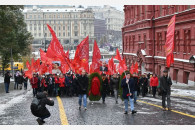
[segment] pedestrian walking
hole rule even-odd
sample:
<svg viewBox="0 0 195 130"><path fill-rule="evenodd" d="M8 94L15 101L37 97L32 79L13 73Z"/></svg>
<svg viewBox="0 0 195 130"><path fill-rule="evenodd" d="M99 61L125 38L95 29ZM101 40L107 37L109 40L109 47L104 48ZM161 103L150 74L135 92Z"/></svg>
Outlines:
<svg viewBox="0 0 195 130"><path fill-rule="evenodd" d="M22 90L23 82L23 77L21 73L20 73L18 77L18 85L20 90Z"/></svg>
<svg viewBox="0 0 195 130"><path fill-rule="evenodd" d="M37 94L38 88L38 79L36 75L37 74L33 74L33 78L30 79L30 81L33 91L33 96L34 98Z"/></svg>
<svg viewBox="0 0 195 130"><path fill-rule="evenodd" d="M51 96L52 96L54 88L54 84L55 84L54 78L52 74L50 74L48 78L49 85L48 86L48 95Z"/></svg>
<svg viewBox="0 0 195 130"><path fill-rule="evenodd" d="M55 96L58 96L59 82L59 74L55 74L54 79L54 84L55 82L54 87L54 91L53 91Z"/></svg>
<svg viewBox="0 0 195 130"><path fill-rule="evenodd" d="M42 92L37 93L37 95L35 99L34 98L31 104L31 111L34 116L38 117L37 120L37 121L39 125L43 125L46 122L43 120L47 118L50 117L51 114L50 113L46 107L46 105L52 106L54 105L54 101L50 98L46 97L48 96L48 94L46 91Z"/></svg>
<svg viewBox="0 0 195 130"><path fill-rule="evenodd" d="M4 78L5 92L8 93L9 93L9 92L10 78L13 76L11 76L9 71L7 71Z"/></svg>
<svg viewBox="0 0 195 130"><path fill-rule="evenodd" d="M86 74L86 71L83 69L81 74L78 78L78 80L76 80L78 85L78 89L79 99L79 110L81 110L82 102L82 98L83 100L83 106L85 109L86 111L87 109L87 99L88 85L88 78Z"/></svg>
<svg viewBox="0 0 195 130"><path fill-rule="evenodd" d="M28 76L27 78L24 74L23 76L23 80L24 86L24 90L27 90L27 88Z"/></svg>
<svg viewBox="0 0 195 130"><path fill-rule="evenodd" d="M133 77L135 85L134 84L134 89L133 94L134 102L136 105L137 101L136 103L137 99L137 98L139 87L139 77L136 75L133 76Z"/></svg>
<svg viewBox="0 0 195 130"><path fill-rule="evenodd" d="M18 81L19 71L15 71L17 72L14 74L14 80L15 84L14 85L14 89L18 89Z"/></svg>
<svg viewBox="0 0 195 130"><path fill-rule="evenodd" d="M160 88L162 95L162 105L164 112L166 109L166 104L165 102L167 97L167 107L170 112L171 108L171 99L170 101L171 89L172 81L170 77L169 75L168 77L168 70L165 69L163 72L163 75L160 79Z"/></svg>
<svg viewBox="0 0 195 130"><path fill-rule="evenodd" d="M65 80L65 82L66 88L65 86L66 96L68 96L72 97L73 95L73 76L72 78L70 71L69 74L68 72Z"/></svg>
<svg viewBox="0 0 195 130"><path fill-rule="evenodd" d="M142 97L145 97L148 91L147 84L148 86L148 79L147 79L145 74L143 74L139 81L139 83L141 90Z"/></svg>
<svg viewBox="0 0 195 130"><path fill-rule="evenodd" d="M128 114L128 100L129 100L131 108L132 115L133 114L137 112L137 111L134 110L134 106L133 95L134 88L135 82L134 84L134 79L130 77L130 73L128 71L126 74L126 78L121 81L121 86L123 90L123 92L122 96L124 99L125 109L125 113L123 114Z"/></svg>
<svg viewBox="0 0 195 130"><path fill-rule="evenodd" d="M65 91L65 78L62 73L61 75L60 73L59 81L60 95L61 96L63 96Z"/></svg>
<svg viewBox="0 0 195 130"><path fill-rule="evenodd" d="M117 77L117 73L114 73L111 79L110 80L110 86L112 86L114 93L115 101L117 105L118 103L118 97L119 83L119 78Z"/></svg>
<svg viewBox="0 0 195 130"><path fill-rule="evenodd" d="M102 82L103 80L102 85L102 89L101 93L102 97L102 102L104 105L106 96L108 89L108 79L106 75L107 74L102 74Z"/></svg>
<svg viewBox="0 0 195 130"><path fill-rule="evenodd" d="M158 78L156 74L153 74L153 77L150 78L150 85L152 88L152 93L154 98L155 98L157 86L159 85Z"/></svg>

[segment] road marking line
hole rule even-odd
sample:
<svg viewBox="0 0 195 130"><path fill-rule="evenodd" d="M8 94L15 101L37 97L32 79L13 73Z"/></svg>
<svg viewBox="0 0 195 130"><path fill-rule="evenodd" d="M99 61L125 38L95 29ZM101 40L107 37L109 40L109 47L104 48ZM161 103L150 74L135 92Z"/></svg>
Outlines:
<svg viewBox="0 0 195 130"><path fill-rule="evenodd" d="M68 122L65 111L64 110L63 104L59 96L55 97L57 98L59 108L61 123L63 125L69 125Z"/></svg>
<svg viewBox="0 0 195 130"><path fill-rule="evenodd" d="M183 115L193 118L195 118L195 116L193 115L188 114L174 110L170 110L173 112ZM145 101L137 100L139 102L153 106L158 107L162 109L163 109L163 107L158 105L146 102ZM166 110L168 110L167 108Z"/></svg>
<svg viewBox="0 0 195 130"><path fill-rule="evenodd" d="M194 97L187 96L183 96L179 95L171 94L171 96L176 97L180 97L184 98L195 99Z"/></svg>

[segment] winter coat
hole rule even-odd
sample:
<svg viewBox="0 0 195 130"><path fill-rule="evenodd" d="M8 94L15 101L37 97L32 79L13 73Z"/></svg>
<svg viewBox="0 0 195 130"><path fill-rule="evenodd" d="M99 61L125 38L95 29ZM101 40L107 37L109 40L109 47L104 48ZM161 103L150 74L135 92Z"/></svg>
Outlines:
<svg viewBox="0 0 195 130"><path fill-rule="evenodd" d="M153 87L151 86L155 87L153 86L157 87L159 85L158 78L159 77L153 77L151 78L150 79L150 86Z"/></svg>
<svg viewBox="0 0 195 130"><path fill-rule="evenodd" d="M44 78L42 78L41 82L41 86L46 87L47 87L46 79Z"/></svg>
<svg viewBox="0 0 195 130"><path fill-rule="evenodd" d="M19 83L17 84L22 84L23 82L23 77L20 75L18 78L17 82Z"/></svg>
<svg viewBox="0 0 195 130"><path fill-rule="evenodd" d="M114 90L118 90L119 88L119 79L117 78L111 78L110 81L110 85Z"/></svg>
<svg viewBox="0 0 195 130"><path fill-rule="evenodd" d="M129 83L130 92L132 95L129 97L133 98L133 94L134 89L135 85L134 80L133 78L130 78L128 84L126 82L126 78L122 80L121 83L121 88L123 89L123 93L122 96L124 99L128 99L128 96L127 96L129 93L128 85Z"/></svg>
<svg viewBox="0 0 195 130"><path fill-rule="evenodd" d="M65 78L63 77L62 79L60 76L59 81L59 87L65 87Z"/></svg>
<svg viewBox="0 0 195 130"><path fill-rule="evenodd" d="M65 85L69 87L70 85L72 88L73 80L72 76L68 77L69 76L66 76L65 83Z"/></svg>
<svg viewBox="0 0 195 130"><path fill-rule="evenodd" d="M30 82L32 86L32 88L38 88L38 78L36 77L32 77L34 78L31 78Z"/></svg>
<svg viewBox="0 0 195 130"><path fill-rule="evenodd" d="M166 93L170 93L171 89L170 91L171 84L172 86L172 81L170 77L168 77L162 76L160 79L160 89L161 91Z"/></svg>
<svg viewBox="0 0 195 130"><path fill-rule="evenodd" d="M59 84L59 78L58 77L54 77L54 80L55 84Z"/></svg>
<svg viewBox="0 0 195 130"><path fill-rule="evenodd" d="M79 76L77 80L76 80L78 85L78 89L76 90L78 90L78 94L87 94L88 90L88 83L89 85L88 80L89 80L87 76L86 75L84 76L80 75L82 76Z"/></svg>
<svg viewBox="0 0 195 130"><path fill-rule="evenodd" d="M109 79L105 78L102 83L102 89L101 93L104 94L106 94L108 89L108 80Z"/></svg>
<svg viewBox="0 0 195 130"><path fill-rule="evenodd" d="M36 96L38 100L40 100L39 104L41 105L40 109L38 111L34 111L31 107L31 111L33 115L39 117L43 117L49 115L50 115L50 113L46 107L46 105L53 106L54 105L54 101L47 98L45 94L41 92L36 94L38 95Z"/></svg>
<svg viewBox="0 0 195 130"><path fill-rule="evenodd" d="M139 81L139 85L145 87L147 87L148 83L148 79L144 77L145 78L141 78Z"/></svg>
<svg viewBox="0 0 195 130"><path fill-rule="evenodd" d="M100 68L100 71L106 71L107 72L108 71L108 67L104 67L104 70L103 69L102 65Z"/></svg>
<svg viewBox="0 0 195 130"><path fill-rule="evenodd" d="M9 75L8 74L8 73L5 74L4 83L10 83L10 78L13 76Z"/></svg>
<svg viewBox="0 0 195 130"><path fill-rule="evenodd" d="M28 82L28 77L23 77L23 82L26 83Z"/></svg>
<svg viewBox="0 0 195 130"><path fill-rule="evenodd" d="M48 77L48 81L49 85L54 85L55 82L53 77Z"/></svg>
<svg viewBox="0 0 195 130"><path fill-rule="evenodd" d="M134 91L138 91L139 87L139 77L134 77L134 81L135 85L134 87Z"/></svg>

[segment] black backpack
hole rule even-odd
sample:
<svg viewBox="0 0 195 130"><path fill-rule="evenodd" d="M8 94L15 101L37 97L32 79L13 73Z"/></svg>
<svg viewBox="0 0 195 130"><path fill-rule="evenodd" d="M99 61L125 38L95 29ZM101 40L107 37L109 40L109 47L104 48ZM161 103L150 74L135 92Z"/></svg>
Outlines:
<svg viewBox="0 0 195 130"><path fill-rule="evenodd" d="M34 98L31 104L31 111L35 111L33 112L38 111L39 111L41 107L40 102L40 100L36 98Z"/></svg>

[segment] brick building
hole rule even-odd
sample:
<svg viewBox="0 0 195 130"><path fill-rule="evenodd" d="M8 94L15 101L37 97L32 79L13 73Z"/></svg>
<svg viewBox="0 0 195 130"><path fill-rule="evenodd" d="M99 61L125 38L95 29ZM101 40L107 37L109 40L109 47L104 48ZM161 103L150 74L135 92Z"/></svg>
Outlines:
<svg viewBox="0 0 195 130"><path fill-rule="evenodd" d="M139 66L140 74L145 72L149 73L155 73L158 75L162 75L163 70L166 68L166 59L164 46L166 41L166 36L167 26L170 20L175 13L176 15L175 32L174 62L171 66L169 71L173 81L177 83L184 83L190 85L195 85L195 65L189 62L190 57L195 55L195 5L125 5L124 7L125 19L124 24L122 29L123 45L123 50L122 54L126 59L127 66L131 66L132 63L138 62Z"/></svg>

